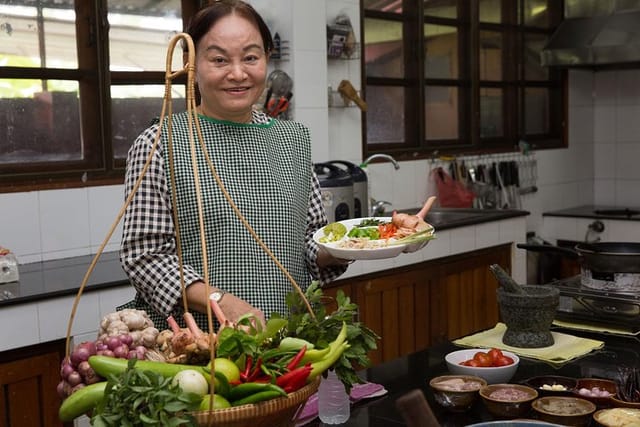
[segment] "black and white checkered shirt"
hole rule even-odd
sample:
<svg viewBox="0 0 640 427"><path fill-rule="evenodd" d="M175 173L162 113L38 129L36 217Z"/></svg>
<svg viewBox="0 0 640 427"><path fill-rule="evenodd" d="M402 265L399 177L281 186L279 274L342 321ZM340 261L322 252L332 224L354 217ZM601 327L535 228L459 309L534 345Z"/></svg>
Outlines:
<svg viewBox="0 0 640 427"><path fill-rule="evenodd" d="M123 268L137 291L136 301L143 304L156 324L171 314L176 315L180 313L182 295L181 290L171 194L162 144L158 144L157 148L153 154L145 177L128 207L125 215L120 257ZM305 232L305 249L304 258L308 276L325 284L335 279L346 270L346 266L338 266L322 269L317 266L317 258L318 248L312 238L314 231L327 224L327 220L321 198L320 186L317 176L311 171L311 188L306 217ZM125 184L126 195L130 194L149 156L159 127L157 123L144 131L136 140L129 151ZM203 280L203 274L192 266L184 264L185 281L187 285L194 282ZM254 112L252 124L269 124L272 119L260 112ZM245 277L243 286L263 286L256 277ZM256 306L268 315L266 307ZM284 228L293 224L282 224Z"/></svg>

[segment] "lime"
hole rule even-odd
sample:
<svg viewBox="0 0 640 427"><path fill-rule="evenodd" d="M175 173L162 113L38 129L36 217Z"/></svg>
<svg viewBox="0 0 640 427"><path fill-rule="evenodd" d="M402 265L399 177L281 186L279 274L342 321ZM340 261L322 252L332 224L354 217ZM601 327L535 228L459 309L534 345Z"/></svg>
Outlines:
<svg viewBox="0 0 640 427"><path fill-rule="evenodd" d="M331 223L324 227L323 232L324 230L324 237L320 238L320 242L324 243L331 242L339 240L345 236L347 229L345 225L339 222Z"/></svg>
<svg viewBox="0 0 640 427"><path fill-rule="evenodd" d="M213 394L213 409L223 409L231 407L230 403L227 399L222 396L218 394ZM200 405L199 410L206 411L210 410L210 394L204 395Z"/></svg>
<svg viewBox="0 0 640 427"><path fill-rule="evenodd" d="M220 357L214 359L214 363L215 371L221 373L226 377L229 382L237 381L240 377L240 370L234 362L226 358Z"/></svg>

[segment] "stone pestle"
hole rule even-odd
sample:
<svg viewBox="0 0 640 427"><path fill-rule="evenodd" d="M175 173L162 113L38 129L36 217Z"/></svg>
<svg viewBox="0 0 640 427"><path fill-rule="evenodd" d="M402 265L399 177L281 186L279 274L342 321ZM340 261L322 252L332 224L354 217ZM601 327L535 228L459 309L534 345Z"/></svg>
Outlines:
<svg viewBox="0 0 640 427"><path fill-rule="evenodd" d="M523 295L527 293L500 265L496 264L490 264L489 268L496 278L500 286L506 291L512 293L519 294Z"/></svg>

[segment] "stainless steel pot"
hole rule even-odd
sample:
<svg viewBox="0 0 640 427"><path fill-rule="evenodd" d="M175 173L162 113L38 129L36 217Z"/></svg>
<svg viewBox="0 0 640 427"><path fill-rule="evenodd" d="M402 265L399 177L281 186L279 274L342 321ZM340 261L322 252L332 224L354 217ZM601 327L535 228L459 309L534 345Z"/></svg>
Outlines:
<svg viewBox="0 0 640 427"><path fill-rule="evenodd" d="M552 252L561 254L570 258L578 259L582 267L593 272L604 273L640 273L640 243L630 242L600 242L596 243L578 243L573 249L551 245L517 244L517 247L531 251L540 252Z"/></svg>

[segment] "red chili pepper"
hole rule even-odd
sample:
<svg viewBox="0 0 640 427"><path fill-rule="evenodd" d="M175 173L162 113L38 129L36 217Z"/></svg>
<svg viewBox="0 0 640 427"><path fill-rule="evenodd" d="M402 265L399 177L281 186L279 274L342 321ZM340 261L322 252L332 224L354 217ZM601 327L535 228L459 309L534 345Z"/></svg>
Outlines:
<svg viewBox="0 0 640 427"><path fill-rule="evenodd" d="M297 378L302 377L306 380L309 375L312 368L310 364L306 364L276 378L276 385L277 385L283 388L289 384L289 383Z"/></svg>
<svg viewBox="0 0 640 427"><path fill-rule="evenodd" d="M303 366L304 370L298 375L290 379L289 382L282 388L288 393L293 392L301 388L305 385L308 378L312 369L312 366Z"/></svg>
<svg viewBox="0 0 640 427"><path fill-rule="evenodd" d="M260 374L261 373L262 359L258 358L256 362L256 364L251 373L248 377L247 382L251 382L255 380Z"/></svg>
<svg viewBox="0 0 640 427"><path fill-rule="evenodd" d="M247 355L246 360L245 368L243 372L240 373L240 379L244 382L248 382L251 370L253 364L253 360L251 355Z"/></svg>
<svg viewBox="0 0 640 427"><path fill-rule="evenodd" d="M307 349L307 345L303 345L301 349L299 351L287 365L286 368L290 371L295 369L300 362L300 361L305 354Z"/></svg>

